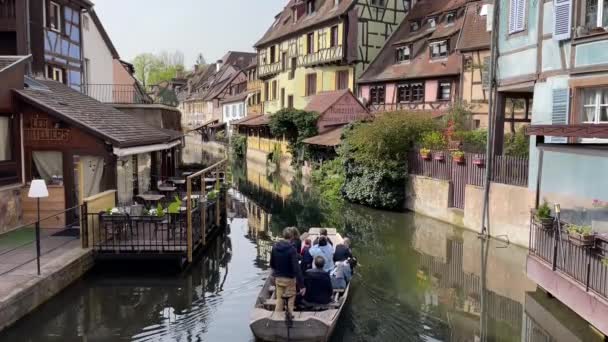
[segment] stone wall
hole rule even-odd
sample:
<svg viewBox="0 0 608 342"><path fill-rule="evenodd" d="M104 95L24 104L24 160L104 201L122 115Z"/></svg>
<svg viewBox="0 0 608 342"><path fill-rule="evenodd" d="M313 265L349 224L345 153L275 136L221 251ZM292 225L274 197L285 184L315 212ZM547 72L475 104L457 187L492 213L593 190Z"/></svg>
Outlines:
<svg viewBox="0 0 608 342"><path fill-rule="evenodd" d="M22 222L22 213L21 192L23 191L20 186L16 188L12 187L4 190L0 190L0 234L7 232L19 226Z"/></svg>
<svg viewBox="0 0 608 342"><path fill-rule="evenodd" d="M483 203L483 188L470 185L466 185L465 196L465 210L450 208L450 198L453 190L451 182L422 176L410 175L406 189L406 208L421 214L478 232L480 232ZM490 235L524 247L529 246L529 229L530 211L534 206L534 193L527 188L496 183L492 183L490 190Z"/></svg>

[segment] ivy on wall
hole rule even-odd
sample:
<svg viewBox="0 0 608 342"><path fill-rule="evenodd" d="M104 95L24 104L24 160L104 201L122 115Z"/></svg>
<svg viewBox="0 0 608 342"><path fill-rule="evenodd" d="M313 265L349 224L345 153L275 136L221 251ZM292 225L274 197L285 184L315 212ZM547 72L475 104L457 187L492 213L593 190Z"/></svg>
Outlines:
<svg viewBox="0 0 608 342"><path fill-rule="evenodd" d="M293 163L297 165L301 164L307 157L309 153L307 147L303 142L304 139L314 136L318 134L317 121L319 117L318 113L292 109L282 109L271 116L269 125L272 134L276 137L285 137L289 144L288 148L293 157Z"/></svg>

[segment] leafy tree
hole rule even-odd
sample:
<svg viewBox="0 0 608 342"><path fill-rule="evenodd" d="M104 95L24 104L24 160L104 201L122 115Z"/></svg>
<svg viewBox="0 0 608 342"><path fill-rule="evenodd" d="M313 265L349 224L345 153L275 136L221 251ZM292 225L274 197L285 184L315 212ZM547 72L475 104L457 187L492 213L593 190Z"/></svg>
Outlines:
<svg viewBox="0 0 608 342"><path fill-rule="evenodd" d="M520 127L515 134L507 134L505 137L505 143L504 154L509 156L522 157L529 157L529 147L530 141L529 137L525 133L525 127Z"/></svg>
<svg viewBox="0 0 608 342"><path fill-rule="evenodd" d="M164 81L168 81L174 78L185 70L183 65L184 61L183 53L177 51L172 53L164 51L157 55L149 53L144 53L135 57L133 63L135 70L135 77L145 86L158 84Z"/></svg>
<svg viewBox="0 0 608 342"><path fill-rule="evenodd" d="M298 164L305 159L308 152L303 140L318 134L318 130L316 124L319 117L318 113L286 108L279 111L271 115L269 124L271 132L274 136L280 137L285 136L289 143L289 150L293 157L293 163Z"/></svg>
<svg viewBox="0 0 608 342"><path fill-rule="evenodd" d="M422 137L421 142L421 147L432 150L442 150L446 148L447 144L444 136L441 132L437 131L430 131L425 133Z"/></svg>
<svg viewBox="0 0 608 342"><path fill-rule="evenodd" d="M475 153L486 153L486 147L488 136L488 131L485 129L477 129L479 130L467 131L461 131L455 133L455 137L462 142L462 150L466 152Z"/></svg>

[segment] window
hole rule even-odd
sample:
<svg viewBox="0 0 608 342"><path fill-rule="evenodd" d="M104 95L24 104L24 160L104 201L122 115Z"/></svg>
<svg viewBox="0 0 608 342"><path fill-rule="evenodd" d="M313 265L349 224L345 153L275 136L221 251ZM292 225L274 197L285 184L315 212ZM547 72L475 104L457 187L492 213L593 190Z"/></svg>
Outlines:
<svg viewBox="0 0 608 342"><path fill-rule="evenodd" d="M47 78L65 84L65 70L59 67L51 66L52 65L47 65Z"/></svg>
<svg viewBox="0 0 608 342"><path fill-rule="evenodd" d="M414 21L410 22L410 31L413 32L418 31L420 27L420 23L417 21Z"/></svg>
<svg viewBox="0 0 608 342"><path fill-rule="evenodd" d="M292 109L293 107L294 109L294 99L293 95L289 95L288 98L288 108Z"/></svg>
<svg viewBox="0 0 608 342"><path fill-rule="evenodd" d="M347 70L336 71L336 90L348 89L349 87L349 71Z"/></svg>
<svg viewBox="0 0 608 342"><path fill-rule="evenodd" d="M272 82L272 100L276 100L277 98L277 81L275 80L273 81Z"/></svg>
<svg viewBox="0 0 608 342"><path fill-rule="evenodd" d="M282 71L286 71L287 69L287 61L288 63L287 53L285 52L284 51L281 55L281 59Z"/></svg>
<svg viewBox="0 0 608 342"><path fill-rule="evenodd" d="M436 18L434 17L432 17L427 19L427 24L428 24L430 29L432 29L436 27Z"/></svg>
<svg viewBox="0 0 608 342"><path fill-rule="evenodd" d="M61 29L61 23L62 19L61 14L62 13L60 5L54 2L50 2L49 10L49 14L48 18L49 22L49 28L55 31L59 32L63 31Z"/></svg>
<svg viewBox="0 0 608 342"><path fill-rule="evenodd" d="M371 0L371 5L377 7L385 7L385 0Z"/></svg>
<svg viewBox="0 0 608 342"><path fill-rule="evenodd" d="M583 101L583 115L582 122L594 124L603 123L608 123L608 87L606 88L582 89Z"/></svg>
<svg viewBox="0 0 608 342"><path fill-rule="evenodd" d="M276 62L276 46L272 46L271 48L270 46L270 62L271 64Z"/></svg>
<svg viewBox="0 0 608 342"><path fill-rule="evenodd" d="M315 12L315 0L308 0L307 3L307 14L311 15L312 14Z"/></svg>
<svg viewBox="0 0 608 342"><path fill-rule="evenodd" d="M338 44L338 26L333 26L331 29L330 43L330 47L336 47Z"/></svg>
<svg viewBox="0 0 608 342"><path fill-rule="evenodd" d="M446 22L447 24L451 24L454 23L456 17L456 13L454 12L450 12L446 14Z"/></svg>
<svg viewBox="0 0 608 342"><path fill-rule="evenodd" d="M338 6L340 4L341 0L334 0L334 6Z"/></svg>
<svg viewBox="0 0 608 342"><path fill-rule="evenodd" d="M590 29L597 27L604 27L608 26L608 0L585 0L585 4L584 11L585 15L584 19L586 27Z"/></svg>
<svg viewBox="0 0 608 342"><path fill-rule="evenodd" d="M270 86L268 81L264 83L264 101L269 101L270 99L270 91L269 86Z"/></svg>
<svg viewBox="0 0 608 342"><path fill-rule="evenodd" d="M314 73L306 75L306 87L305 96L309 96L314 95L317 93L317 73Z"/></svg>
<svg viewBox="0 0 608 342"><path fill-rule="evenodd" d="M509 32L510 34L519 32L525 30L526 6L526 0L510 0L509 15Z"/></svg>
<svg viewBox="0 0 608 342"><path fill-rule="evenodd" d="M0 162L11 161L13 158L13 154L12 147L14 142L12 140L13 135L12 133L13 123L12 125L13 118L6 116L0 116ZM0 183L2 176L0 173Z"/></svg>
<svg viewBox="0 0 608 342"><path fill-rule="evenodd" d="M424 102L424 83L420 82L415 82L413 83L409 83L399 84L397 87L397 99L399 103L408 102Z"/></svg>
<svg viewBox="0 0 608 342"><path fill-rule="evenodd" d="M309 33L307 36L307 54L313 54L314 52L314 31L313 33Z"/></svg>
<svg viewBox="0 0 608 342"><path fill-rule="evenodd" d="M437 96L438 100L443 101L449 101L451 98L451 82L447 81L443 81L445 82L439 82L438 89L438 94Z"/></svg>
<svg viewBox="0 0 608 342"><path fill-rule="evenodd" d="M291 58L291 68L290 72L288 76L288 79L291 80L295 77L295 75L297 64L297 59L298 58L295 57Z"/></svg>
<svg viewBox="0 0 608 342"><path fill-rule="evenodd" d="M280 106L280 108L285 108L285 88L281 88Z"/></svg>
<svg viewBox="0 0 608 342"><path fill-rule="evenodd" d="M374 105L383 104L385 103L385 88L382 84L382 86L372 86L370 89L370 104Z"/></svg>
<svg viewBox="0 0 608 342"><path fill-rule="evenodd" d="M441 41L437 42L434 42L430 44L430 51L431 59L442 58L447 57L448 55L448 45L447 41Z"/></svg>
<svg viewBox="0 0 608 342"><path fill-rule="evenodd" d="M403 46L399 47L396 48L396 63L404 62L410 60L411 51L411 47L412 46L408 45L407 46Z"/></svg>

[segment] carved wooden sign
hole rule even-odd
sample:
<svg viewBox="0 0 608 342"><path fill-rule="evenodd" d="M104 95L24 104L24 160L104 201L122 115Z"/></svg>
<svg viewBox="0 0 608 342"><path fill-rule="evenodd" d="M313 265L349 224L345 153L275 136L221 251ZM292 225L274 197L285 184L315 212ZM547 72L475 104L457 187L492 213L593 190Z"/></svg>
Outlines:
<svg viewBox="0 0 608 342"><path fill-rule="evenodd" d="M46 141L44 142L65 143L70 143L72 135L70 128L62 128L59 123L52 122L47 116L32 115L25 122L25 126L24 133L26 141L35 142Z"/></svg>

